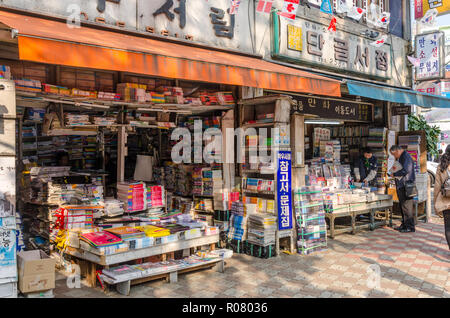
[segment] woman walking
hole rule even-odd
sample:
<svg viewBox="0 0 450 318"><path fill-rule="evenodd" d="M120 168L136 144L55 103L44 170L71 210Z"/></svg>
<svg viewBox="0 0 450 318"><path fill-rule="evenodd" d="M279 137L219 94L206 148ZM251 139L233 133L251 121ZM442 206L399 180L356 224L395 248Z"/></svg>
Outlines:
<svg viewBox="0 0 450 318"><path fill-rule="evenodd" d="M434 197L435 213L444 218L444 223L445 233L446 239L450 250L450 197L445 194L446 182L450 186L450 145L446 149L444 154L441 156L440 161L436 174L436 178L434 190ZM450 196L450 187L449 186L448 190Z"/></svg>

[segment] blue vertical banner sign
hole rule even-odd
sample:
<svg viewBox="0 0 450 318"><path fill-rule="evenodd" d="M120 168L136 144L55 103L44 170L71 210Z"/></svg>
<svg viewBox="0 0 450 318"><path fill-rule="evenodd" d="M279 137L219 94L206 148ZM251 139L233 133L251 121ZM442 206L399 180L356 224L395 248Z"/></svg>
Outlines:
<svg viewBox="0 0 450 318"><path fill-rule="evenodd" d="M291 151L279 151L277 157L277 199L278 221L278 230L285 230L292 229L292 198L291 189L292 185L291 174Z"/></svg>

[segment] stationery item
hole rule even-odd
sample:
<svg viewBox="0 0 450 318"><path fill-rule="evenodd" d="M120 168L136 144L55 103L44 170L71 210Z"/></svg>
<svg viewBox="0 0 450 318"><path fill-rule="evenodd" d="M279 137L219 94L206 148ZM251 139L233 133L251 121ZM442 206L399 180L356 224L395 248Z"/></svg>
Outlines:
<svg viewBox="0 0 450 318"><path fill-rule="evenodd" d="M140 230L140 229L133 227L129 227L123 226L125 227L118 227L104 230L108 232L119 237L124 240L131 239L140 238L145 236L145 232Z"/></svg>
<svg viewBox="0 0 450 318"><path fill-rule="evenodd" d="M119 244L123 242L123 240L117 236L112 234L112 233L106 231L103 231L99 232L85 233L80 235L80 239L86 242L95 247L102 247L114 245Z"/></svg>

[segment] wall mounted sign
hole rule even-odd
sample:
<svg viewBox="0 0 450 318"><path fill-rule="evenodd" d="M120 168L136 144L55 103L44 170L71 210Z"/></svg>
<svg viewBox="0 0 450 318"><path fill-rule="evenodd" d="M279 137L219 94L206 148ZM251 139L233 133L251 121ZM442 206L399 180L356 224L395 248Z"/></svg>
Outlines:
<svg viewBox="0 0 450 318"><path fill-rule="evenodd" d="M52 1L42 0L5 0L0 3L6 6L43 14L51 14L73 19L81 17L81 22L100 22L108 26L120 26L127 30L137 31L197 42L221 48L227 48L252 53L253 51L251 38L250 25L248 21L248 9L252 10L252 6L241 5L237 14L229 14L230 0L200 0L196 1L180 0L91 0Z"/></svg>
<svg viewBox="0 0 450 318"><path fill-rule="evenodd" d="M444 78L445 74L444 61L445 57L444 50L444 45L445 37L443 32L431 32L418 35L416 35L415 39L416 51L415 56L419 61L419 66L415 68L416 72L416 80L420 81Z"/></svg>
<svg viewBox="0 0 450 318"><path fill-rule="evenodd" d="M296 21L286 21L286 19L281 19L275 14L272 15L273 27L273 35L272 58L279 59L292 63L311 65L320 68L349 73L362 74L380 79L387 79L391 78L392 71L391 60L391 45L387 43L378 48L369 44L374 40L362 36L353 34L337 29L336 33L327 31L328 25L321 24L297 17Z"/></svg>
<svg viewBox="0 0 450 318"><path fill-rule="evenodd" d="M356 102L338 99L322 98L305 95L291 95L291 97L297 101L297 105L292 107L293 111L303 114L317 115L321 118L328 119L342 119L348 121L359 121L372 122L374 119L374 105L369 103Z"/></svg>
<svg viewBox="0 0 450 318"><path fill-rule="evenodd" d="M396 106L392 108L392 116L403 115L410 115L411 113L411 107L410 105L406 105L404 106Z"/></svg>

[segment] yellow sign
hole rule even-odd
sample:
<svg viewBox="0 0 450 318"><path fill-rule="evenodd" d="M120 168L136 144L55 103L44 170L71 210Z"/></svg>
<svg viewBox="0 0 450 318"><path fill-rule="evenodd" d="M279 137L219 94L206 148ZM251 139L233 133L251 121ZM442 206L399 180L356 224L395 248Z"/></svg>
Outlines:
<svg viewBox="0 0 450 318"><path fill-rule="evenodd" d="M292 25L288 25L288 49L299 51L302 51L302 29L299 27Z"/></svg>
<svg viewBox="0 0 450 318"><path fill-rule="evenodd" d="M423 2L423 11L424 15L429 9L437 9L439 15L441 15L450 12L450 0L422 0Z"/></svg>

